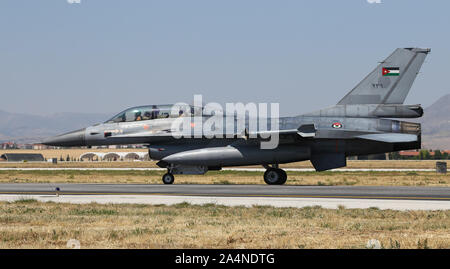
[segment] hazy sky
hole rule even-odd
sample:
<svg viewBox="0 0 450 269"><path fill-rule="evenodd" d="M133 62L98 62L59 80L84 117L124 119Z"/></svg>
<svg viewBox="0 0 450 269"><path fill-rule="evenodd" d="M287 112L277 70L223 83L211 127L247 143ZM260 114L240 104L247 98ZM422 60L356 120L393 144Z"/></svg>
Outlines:
<svg viewBox="0 0 450 269"><path fill-rule="evenodd" d="M206 102L279 102L282 115L294 115L334 104L350 90L374 67L397 47L428 47L432 49L405 103L428 106L444 94L450 93L450 5L449 0L383 0L378 4L373 0L311 0L307 1L293 0L188 0L83 0L78 4L69 4L67 0L0 0L0 110L38 114L49 114L57 112L100 112L115 113L129 106L164 103L191 102L194 94L203 94Z"/></svg>

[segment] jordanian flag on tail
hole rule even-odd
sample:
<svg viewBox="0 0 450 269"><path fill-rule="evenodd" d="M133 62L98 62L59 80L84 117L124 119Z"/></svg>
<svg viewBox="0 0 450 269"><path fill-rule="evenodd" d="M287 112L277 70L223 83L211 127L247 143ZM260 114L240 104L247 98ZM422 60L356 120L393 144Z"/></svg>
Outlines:
<svg viewBox="0 0 450 269"><path fill-rule="evenodd" d="M400 72L399 71L399 67L383 67L382 70L382 75L385 76L399 76Z"/></svg>

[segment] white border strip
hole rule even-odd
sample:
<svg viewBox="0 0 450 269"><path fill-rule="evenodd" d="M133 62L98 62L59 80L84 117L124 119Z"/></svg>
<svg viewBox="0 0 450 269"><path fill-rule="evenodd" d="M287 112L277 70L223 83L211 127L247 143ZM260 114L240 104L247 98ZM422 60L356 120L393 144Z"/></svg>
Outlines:
<svg viewBox="0 0 450 269"><path fill-rule="evenodd" d="M155 205L159 204L172 205L186 202L192 204L196 204L200 205L209 203L228 206L245 206L250 207L255 205L262 206L270 206L283 208L290 207L300 208L308 206L320 206L324 208L336 209L340 206L347 208L361 208L363 209L373 207L383 210L389 209L394 210L450 210L450 202L446 201L400 200L364 199L317 198L291 198L269 197L222 197L176 196L148 195L63 195L59 196L51 195L0 195L0 201L12 202L25 199L35 199L40 202L50 202L81 204L95 203L106 204L150 204Z"/></svg>

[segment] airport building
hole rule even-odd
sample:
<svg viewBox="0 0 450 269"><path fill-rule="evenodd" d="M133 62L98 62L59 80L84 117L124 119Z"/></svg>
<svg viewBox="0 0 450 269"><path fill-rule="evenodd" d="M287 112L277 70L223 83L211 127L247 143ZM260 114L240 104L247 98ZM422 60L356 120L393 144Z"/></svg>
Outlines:
<svg viewBox="0 0 450 269"><path fill-rule="evenodd" d="M142 161L149 160L149 156L148 152L107 152L109 153L101 152L86 152L88 153L84 153L79 157L80 161Z"/></svg>
<svg viewBox="0 0 450 269"><path fill-rule="evenodd" d="M0 161L15 162L44 162L45 160L42 154L28 153L5 153L0 156Z"/></svg>

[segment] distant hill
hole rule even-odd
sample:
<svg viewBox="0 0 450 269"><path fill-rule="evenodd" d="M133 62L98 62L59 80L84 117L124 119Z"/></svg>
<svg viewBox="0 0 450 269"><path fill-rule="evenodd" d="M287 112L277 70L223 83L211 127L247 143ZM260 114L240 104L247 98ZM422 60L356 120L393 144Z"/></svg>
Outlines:
<svg viewBox="0 0 450 269"><path fill-rule="evenodd" d="M112 114L92 113L57 113L52 115L44 116L31 115L27 114L11 113L0 110L0 142L10 141L14 141L17 143L35 143L40 141L46 137L52 136L80 128L86 127L93 124L106 121Z"/></svg>
<svg viewBox="0 0 450 269"><path fill-rule="evenodd" d="M450 94L447 94L439 99L434 103L430 106L424 109L424 116L418 120L422 125L422 147L425 149L450 149Z"/></svg>

